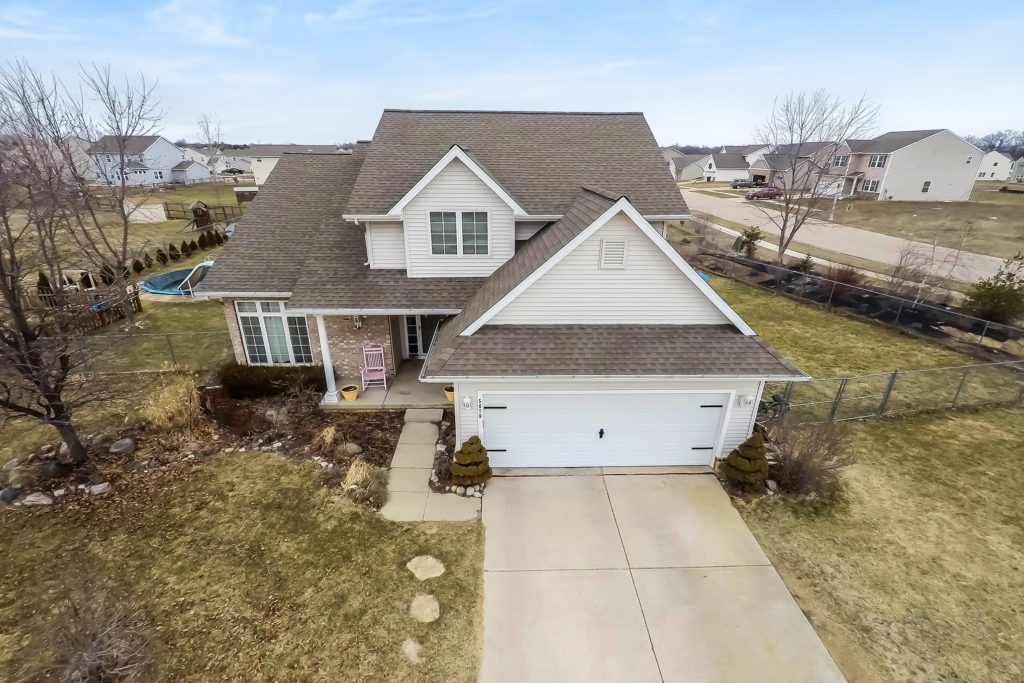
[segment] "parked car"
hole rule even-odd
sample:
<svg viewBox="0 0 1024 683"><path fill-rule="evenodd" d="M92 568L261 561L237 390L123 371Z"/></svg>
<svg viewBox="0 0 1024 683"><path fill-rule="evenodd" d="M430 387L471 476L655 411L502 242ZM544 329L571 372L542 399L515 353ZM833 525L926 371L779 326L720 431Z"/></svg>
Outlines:
<svg viewBox="0 0 1024 683"><path fill-rule="evenodd" d="M749 179L735 179L731 182L731 186L733 189L754 187L754 182Z"/></svg>
<svg viewBox="0 0 1024 683"><path fill-rule="evenodd" d="M239 175L244 173L244 171L236 168L229 168L220 172L223 174L235 175Z"/></svg>
<svg viewBox="0 0 1024 683"><path fill-rule="evenodd" d="M775 199L784 196L784 191L776 187L769 186L752 190L744 195L747 200L768 199Z"/></svg>

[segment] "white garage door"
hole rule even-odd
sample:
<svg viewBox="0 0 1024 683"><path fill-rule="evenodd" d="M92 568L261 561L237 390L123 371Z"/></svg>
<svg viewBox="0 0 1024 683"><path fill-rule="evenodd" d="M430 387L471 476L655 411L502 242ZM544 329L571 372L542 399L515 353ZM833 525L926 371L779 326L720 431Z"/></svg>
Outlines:
<svg viewBox="0 0 1024 683"><path fill-rule="evenodd" d="M488 450L492 467L534 467L708 465L714 457L730 397L729 393L629 392L603 393L480 393L483 417L481 439Z"/></svg>

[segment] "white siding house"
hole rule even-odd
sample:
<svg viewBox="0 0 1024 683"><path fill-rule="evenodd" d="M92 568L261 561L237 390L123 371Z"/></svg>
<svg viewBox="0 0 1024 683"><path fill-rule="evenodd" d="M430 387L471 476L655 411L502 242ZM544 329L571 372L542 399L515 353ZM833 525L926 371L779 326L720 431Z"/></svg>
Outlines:
<svg viewBox="0 0 1024 683"><path fill-rule="evenodd" d="M946 129L933 134L892 152L889 158L888 167L880 187L881 197L886 200L950 201L967 201L980 171L983 152Z"/></svg>
<svg viewBox="0 0 1024 683"><path fill-rule="evenodd" d="M406 269L405 241L402 223L372 222L366 225L366 236L367 252L369 256L369 267L373 269Z"/></svg>
<svg viewBox="0 0 1024 683"><path fill-rule="evenodd" d="M977 177L978 180L982 180L1005 181L1010 179L1013 161L1009 156L1001 152L993 151L986 152L981 160L981 165Z"/></svg>
<svg viewBox="0 0 1024 683"><path fill-rule="evenodd" d="M134 136L124 139L121 143L111 136L106 136L94 144L88 151L95 170L98 182L110 185L121 184L122 177L127 185L137 185L161 183L169 183L173 181L173 169L184 160L184 154L182 150L161 136Z"/></svg>

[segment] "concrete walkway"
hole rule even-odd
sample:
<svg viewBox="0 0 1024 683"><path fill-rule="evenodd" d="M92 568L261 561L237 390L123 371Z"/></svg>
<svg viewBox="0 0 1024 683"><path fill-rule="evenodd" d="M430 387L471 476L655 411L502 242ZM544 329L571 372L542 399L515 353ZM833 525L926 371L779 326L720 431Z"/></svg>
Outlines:
<svg viewBox="0 0 1024 683"><path fill-rule="evenodd" d="M842 675L778 575L712 474L599 475L495 478L488 487L482 511L486 531L484 587L484 650L480 680L485 682L574 681L843 681Z"/></svg>
<svg viewBox="0 0 1024 683"><path fill-rule="evenodd" d="M895 265L905 244L914 244L927 253L931 253L932 245L874 232L823 220L809 219L797 234L796 241L806 245L886 264ZM767 234L777 237L780 233L766 213L778 216L766 203L748 202L741 197L722 199L683 188L682 193L690 209L744 225L759 228ZM968 252L962 252L951 277L964 282L972 282L995 273L1004 261L996 257ZM937 246L935 259L940 263L953 264L954 250ZM948 266L938 269L944 271Z"/></svg>
<svg viewBox="0 0 1024 683"><path fill-rule="evenodd" d="M428 484L437 448L439 428L443 413L442 409L421 409L407 409L405 416L405 423L392 459L388 487L388 501L380 510L381 516L394 521L463 521L475 519L479 516L481 499L464 497L451 494L441 494L431 491Z"/></svg>

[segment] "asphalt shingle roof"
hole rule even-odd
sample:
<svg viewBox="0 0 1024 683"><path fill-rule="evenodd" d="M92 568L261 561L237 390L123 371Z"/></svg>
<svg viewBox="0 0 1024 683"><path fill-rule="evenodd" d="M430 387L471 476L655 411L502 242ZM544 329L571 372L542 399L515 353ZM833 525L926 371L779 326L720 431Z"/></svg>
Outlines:
<svg viewBox="0 0 1024 683"><path fill-rule="evenodd" d="M447 320L425 360L424 377L437 379L473 376L648 376L765 376L801 378L807 376L758 337L745 335L730 325L486 325L469 337L452 334L453 320Z"/></svg>
<svg viewBox="0 0 1024 683"><path fill-rule="evenodd" d="M717 169L740 169L745 170L749 168L749 164L742 154L728 153L714 153L712 156Z"/></svg>
<svg viewBox="0 0 1024 683"><path fill-rule="evenodd" d="M848 143L853 153L878 154L890 153L943 131L943 129L928 129L926 130L898 131L889 132L869 140L850 140Z"/></svg>
<svg viewBox="0 0 1024 683"><path fill-rule="evenodd" d="M129 155L142 154L157 140L162 136L156 135L149 135L147 136L128 136L124 138L124 153ZM101 138L88 149L88 154L119 154L118 141L117 137L108 135Z"/></svg>
<svg viewBox="0 0 1024 683"><path fill-rule="evenodd" d="M593 113L438 111L386 110L382 115L361 172L346 209L346 214L385 215L456 143L472 155L501 183L524 209L535 215L563 214L572 203L580 187L590 185L608 188L624 195L645 215L679 215L689 213L642 113Z"/></svg>
<svg viewBox="0 0 1024 683"><path fill-rule="evenodd" d="M335 145L326 145L274 144L254 144L240 150L234 150L252 157L261 157L265 156L270 157L280 156L286 153L320 153L331 154L340 152Z"/></svg>
<svg viewBox="0 0 1024 683"><path fill-rule="evenodd" d="M695 163L710 156L709 154L685 154L673 160L677 169L681 169L693 163Z"/></svg>

